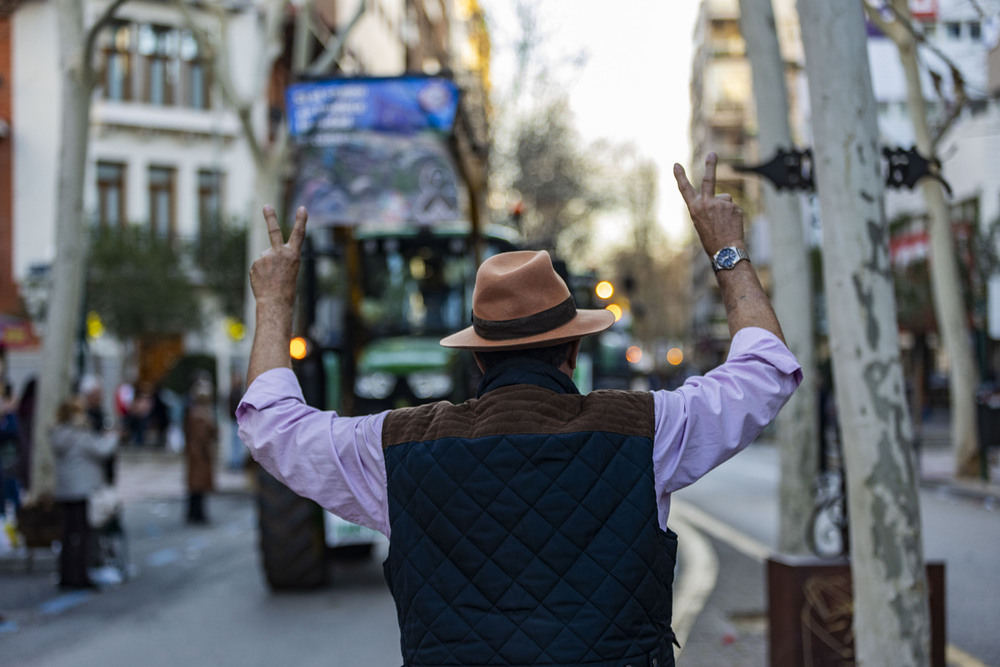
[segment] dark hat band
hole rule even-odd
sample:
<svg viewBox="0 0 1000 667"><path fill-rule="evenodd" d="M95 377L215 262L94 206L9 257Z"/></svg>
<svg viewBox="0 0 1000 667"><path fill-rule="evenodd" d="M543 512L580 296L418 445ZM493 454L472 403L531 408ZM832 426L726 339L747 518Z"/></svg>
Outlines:
<svg viewBox="0 0 1000 667"><path fill-rule="evenodd" d="M487 340L503 340L523 338L543 334L559 327L571 321L576 315L577 310L572 295L565 300L552 308L524 317L501 321L485 320L477 317L473 311L472 318L473 328L476 334Z"/></svg>

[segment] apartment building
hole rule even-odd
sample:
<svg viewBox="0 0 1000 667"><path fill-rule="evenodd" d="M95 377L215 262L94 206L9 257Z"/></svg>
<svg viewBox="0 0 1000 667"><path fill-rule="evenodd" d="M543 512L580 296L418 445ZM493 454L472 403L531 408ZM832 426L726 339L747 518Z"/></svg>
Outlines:
<svg viewBox="0 0 1000 667"><path fill-rule="evenodd" d="M717 191L729 193L745 212L749 221L748 242L763 280L767 284L768 233L760 177L737 171L735 167L759 164L774 156L760 154L757 142L756 109L752 87L752 74L739 24L740 9L739 0L702 0L694 31L691 86L691 113L692 167L699 169L709 151L718 153ZM690 246L692 274L692 337L695 342L696 364L708 368L721 362L728 348L729 330L710 266L703 259L700 244ZM775 0L774 5L778 35L789 83L789 101L793 119L802 117L799 109L803 56L792 0ZM793 123L793 138L801 136L801 124Z"/></svg>
<svg viewBox="0 0 1000 667"><path fill-rule="evenodd" d="M93 57L100 74L92 104L84 204L86 221L94 226L143 225L158 235L183 242L196 241L203 230L222 219L258 224L260 204L255 186L256 166L239 117L227 104L206 52L175 5L157 0L131 0L120 7L113 20L98 34ZM55 256L56 165L59 159L60 94L56 5L50 0L25 0L0 18L0 201L0 313L17 311L25 283L41 283ZM482 31L482 13L472 0L315 0L307 59L346 33L341 56L326 72L348 76L392 76L407 73L454 73L472 100L483 100L489 70L480 63L478 72L458 58L466 50L488 53L488 38ZM285 19L286 52L269 68L261 66L265 42L259 8L254 0L224 2L226 60L237 95L255 100L251 124L266 146L283 115L285 86L293 80L291 42L300 13L292 8ZM169 346L158 372L180 354L196 352L241 356L245 344L228 338L218 316L207 331L189 333ZM121 373L122 345L106 336L88 343L106 376ZM191 11L197 24L216 32L220 24L211 4L194 4ZM13 361L12 374L15 382L36 370L39 361L28 350ZM83 0L88 25L107 5L107 0Z"/></svg>
<svg viewBox="0 0 1000 667"><path fill-rule="evenodd" d="M913 22L925 41L919 52L923 91L931 113L932 124L940 122L948 112L946 100L954 96L949 67L953 63L960 72L970 103L942 140L939 151L944 176L955 190L950 202L953 220L981 230L1000 217L1000 176L997 172L998 125L997 44L1000 39L1000 1L910 0ZM755 117L749 67L739 30L739 0L703 0L694 38L692 82L692 165L701 164L708 149L720 154L719 189L731 193L751 219L750 241L755 257L767 258L766 212L761 210L759 177L745 177L728 166L761 162L771 157L758 154L755 142ZM868 48L882 145L910 148L915 142L907 104L905 79L895 44L870 26ZM793 139L802 147L811 144L807 88L795 8L792 0L773 0L778 32L788 75ZM694 261L692 267L704 273L693 276L694 336L708 356L720 353L727 339L723 315L704 262ZM905 213L915 219L907 233L918 242L907 244L908 257L927 257L923 199L919 191L902 188L886 190L886 208L888 220ZM1000 277L989 278L988 311L985 316L994 351L1000 335ZM940 75L940 96L931 72Z"/></svg>

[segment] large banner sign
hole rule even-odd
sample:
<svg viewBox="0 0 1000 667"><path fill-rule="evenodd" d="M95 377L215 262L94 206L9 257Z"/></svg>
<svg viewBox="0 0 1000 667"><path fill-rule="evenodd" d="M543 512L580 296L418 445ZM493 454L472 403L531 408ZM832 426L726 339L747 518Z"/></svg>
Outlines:
<svg viewBox="0 0 1000 667"><path fill-rule="evenodd" d="M422 77L382 79L336 79L292 85L286 92L289 128L299 147L293 206L307 206L311 222L330 225L355 225L363 223L413 223L427 225L461 218L457 175L447 146L458 106L458 88L448 79Z"/></svg>

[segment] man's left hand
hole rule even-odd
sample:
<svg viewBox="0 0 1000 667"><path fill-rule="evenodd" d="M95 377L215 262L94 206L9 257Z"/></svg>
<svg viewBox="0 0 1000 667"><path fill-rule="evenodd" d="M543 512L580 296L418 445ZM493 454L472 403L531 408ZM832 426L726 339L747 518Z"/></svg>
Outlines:
<svg viewBox="0 0 1000 667"><path fill-rule="evenodd" d="M263 212L271 245L252 265L250 271L250 282L258 307L270 305L292 307L294 303L301 250L305 236L307 213L305 207L299 207L296 212L295 221L287 242L285 242L274 209L270 206L265 206Z"/></svg>

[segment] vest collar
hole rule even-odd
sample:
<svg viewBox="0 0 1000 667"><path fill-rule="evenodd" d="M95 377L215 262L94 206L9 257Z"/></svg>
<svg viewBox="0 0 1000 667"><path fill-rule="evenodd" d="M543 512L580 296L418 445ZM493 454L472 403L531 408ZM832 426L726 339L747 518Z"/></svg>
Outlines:
<svg viewBox="0 0 1000 667"><path fill-rule="evenodd" d="M501 387L520 384L528 384L544 388L560 394L576 394L580 393L570 377L558 369L549 364L525 357L516 357L506 360L497 365L484 374L478 385L476 397L480 398L488 392Z"/></svg>

